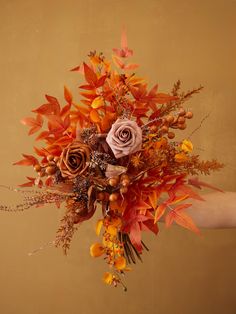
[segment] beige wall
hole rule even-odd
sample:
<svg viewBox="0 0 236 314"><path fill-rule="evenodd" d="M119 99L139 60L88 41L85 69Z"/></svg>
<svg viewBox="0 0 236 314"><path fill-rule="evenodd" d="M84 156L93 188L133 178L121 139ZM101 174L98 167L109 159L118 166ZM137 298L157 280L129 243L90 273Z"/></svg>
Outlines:
<svg viewBox="0 0 236 314"><path fill-rule="evenodd" d="M34 141L26 135L26 130L18 121L29 114L30 110L42 103L45 92L62 98L64 84L77 93L77 74L66 71L79 64L90 50L97 49L109 55L111 49L119 44L120 31L123 24L127 26L130 46L135 50L134 61L141 65L139 73L147 76L152 84L158 82L161 90L168 91L176 79L181 79L185 89L205 85L204 91L190 102L195 118L189 127L190 132L207 113L212 113L207 121L193 138L198 152L205 158L217 157L226 164L225 169L207 180L228 190L235 190L236 178L235 110L236 46L235 36L236 24L236 0L230 0L175 0L119 0L66 0L0 0L0 87L1 93L0 138L1 142L0 159L1 174L0 183L15 185L24 181L24 175L33 173L29 169L11 166L11 162L20 159L20 152L30 153ZM166 231L163 227L157 239L151 235L144 236L152 253L144 255L144 263L136 266L126 278L129 290L126 294L120 289L110 289L101 282L100 278L106 267L101 260L94 261L89 255L89 246L96 238L94 231L95 220L87 222L79 229L67 258L58 250L49 248L32 257L27 256L28 252L53 238L62 212L52 206L14 214L0 213L0 314L89 314L93 313L164 314L196 314L236 313L236 230L204 230L202 238L176 227ZM18 202L17 195L1 191L1 202Z"/></svg>

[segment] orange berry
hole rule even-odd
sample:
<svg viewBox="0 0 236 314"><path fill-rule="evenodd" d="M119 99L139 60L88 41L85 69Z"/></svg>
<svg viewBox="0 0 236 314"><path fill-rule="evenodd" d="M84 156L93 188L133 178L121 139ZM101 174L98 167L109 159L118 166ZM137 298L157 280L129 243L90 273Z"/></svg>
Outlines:
<svg viewBox="0 0 236 314"><path fill-rule="evenodd" d="M184 116L186 113L185 109L181 108L180 107L179 114L178 112L179 116Z"/></svg>
<svg viewBox="0 0 236 314"><path fill-rule="evenodd" d="M60 157L56 156L55 158L54 156L54 162L57 163L59 161Z"/></svg>
<svg viewBox="0 0 236 314"><path fill-rule="evenodd" d="M34 170L37 172L39 172L41 170L41 166L38 164L34 166Z"/></svg>
<svg viewBox="0 0 236 314"><path fill-rule="evenodd" d="M52 175L55 174L56 170L57 169L53 166L49 166L46 168L46 172L48 175Z"/></svg>
<svg viewBox="0 0 236 314"><path fill-rule="evenodd" d="M186 128L186 124L184 123L182 124L178 124L178 128L181 130L187 129Z"/></svg>
<svg viewBox="0 0 236 314"><path fill-rule="evenodd" d="M121 182L122 186L127 187L130 183L130 179L123 179Z"/></svg>
<svg viewBox="0 0 236 314"><path fill-rule="evenodd" d="M130 180L130 178L128 174L122 174L121 177L121 181L126 180Z"/></svg>
<svg viewBox="0 0 236 314"><path fill-rule="evenodd" d="M124 186L120 188L120 193L123 194L127 193L128 191L128 187L126 186Z"/></svg>
<svg viewBox="0 0 236 314"><path fill-rule="evenodd" d="M170 124L173 123L174 119L174 116L170 115L166 117L166 121Z"/></svg>
<svg viewBox="0 0 236 314"><path fill-rule="evenodd" d="M114 186L112 187L117 186L118 182L119 182L119 178L117 177L112 177L114 178L110 178L109 181L109 185Z"/></svg>
<svg viewBox="0 0 236 314"><path fill-rule="evenodd" d="M112 193L111 195L110 193L109 200L110 201L112 202L117 200L118 198L118 194L116 193Z"/></svg>
<svg viewBox="0 0 236 314"><path fill-rule="evenodd" d="M165 125L161 127L161 131L164 133L167 133L169 129L168 126Z"/></svg>
<svg viewBox="0 0 236 314"><path fill-rule="evenodd" d="M168 137L169 139L173 139L175 137L175 133L173 132L168 132Z"/></svg>
<svg viewBox="0 0 236 314"><path fill-rule="evenodd" d="M47 158L48 161L53 161L54 160L54 156L52 155L48 155Z"/></svg>
<svg viewBox="0 0 236 314"><path fill-rule="evenodd" d="M178 119L178 123L180 124L185 123L185 118L182 116L181 115Z"/></svg>
<svg viewBox="0 0 236 314"><path fill-rule="evenodd" d="M187 112L185 116L187 119L191 119L193 117L193 113L189 111L190 112Z"/></svg>
<svg viewBox="0 0 236 314"><path fill-rule="evenodd" d="M150 131L154 133L157 131L157 126L156 125L152 125L150 128Z"/></svg>

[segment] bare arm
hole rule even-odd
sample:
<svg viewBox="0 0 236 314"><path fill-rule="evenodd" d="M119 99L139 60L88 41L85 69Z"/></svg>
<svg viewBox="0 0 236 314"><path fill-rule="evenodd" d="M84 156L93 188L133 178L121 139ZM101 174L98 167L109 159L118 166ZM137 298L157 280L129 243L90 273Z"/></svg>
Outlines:
<svg viewBox="0 0 236 314"><path fill-rule="evenodd" d="M197 226L201 228L232 228L236 227L236 192L229 192L221 193L219 192L210 193L202 196L206 201L196 201L194 200L190 202L194 205L186 210L186 213L190 215L194 221Z"/></svg>

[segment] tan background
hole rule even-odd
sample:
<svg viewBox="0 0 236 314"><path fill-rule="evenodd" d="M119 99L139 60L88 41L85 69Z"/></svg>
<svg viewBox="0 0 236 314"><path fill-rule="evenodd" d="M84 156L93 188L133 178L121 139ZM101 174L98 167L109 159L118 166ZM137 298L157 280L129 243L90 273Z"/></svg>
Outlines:
<svg viewBox="0 0 236 314"><path fill-rule="evenodd" d="M1 184L14 185L23 182L26 174L33 174L30 169L10 166L12 162L19 159L21 152L32 153L33 139L26 136L26 130L18 121L29 114L30 110L42 104L46 93L62 98L64 83L77 94L78 75L67 71L81 62L89 51L94 49L101 50L108 56L112 48L118 46L122 24L127 26L130 46L135 50L134 61L141 64L140 75L148 75L151 83L158 82L161 90L168 91L176 79L181 79L185 89L205 85L205 90L188 104L196 116L187 130L192 131L204 116L211 112L210 118L194 136L196 150L205 158L217 157L227 164L225 169L207 180L228 190L235 190L236 178L235 110L236 46L235 36L236 24L236 0L179 1L171 0L102 1L94 0L40 0L0 0L0 65L1 115L0 134ZM77 233L68 258L64 257L60 250L49 248L30 258L27 253L53 238L62 212L52 206L15 214L1 213L0 224L0 314L89 314L93 313L164 314L212 314L220 313L231 314L236 313L236 230L204 230L201 238L177 227L168 230L162 229L158 239L151 235L144 236L152 252L144 255L144 263L136 266L127 277L128 293L123 293L122 289L110 289L102 283L100 278L106 267L102 260L95 260L89 257L89 245L97 239L94 232L94 220L84 224ZM1 203L18 201L17 195L1 191Z"/></svg>

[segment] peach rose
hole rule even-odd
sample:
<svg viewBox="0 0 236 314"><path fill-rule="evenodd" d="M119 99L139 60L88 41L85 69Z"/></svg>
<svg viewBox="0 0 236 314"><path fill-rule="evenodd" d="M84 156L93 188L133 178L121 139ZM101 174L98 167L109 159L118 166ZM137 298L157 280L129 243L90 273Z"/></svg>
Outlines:
<svg viewBox="0 0 236 314"><path fill-rule="evenodd" d="M72 179L84 173L88 166L88 161L90 161L90 150L89 146L78 141L74 141L65 148L60 156L59 165L60 170L63 177L67 177L71 179Z"/></svg>
<svg viewBox="0 0 236 314"><path fill-rule="evenodd" d="M130 120L126 118L122 119L118 118L112 126L107 136L106 141L110 147L114 154L117 159L131 154L141 149L142 143L142 131L135 121Z"/></svg>

